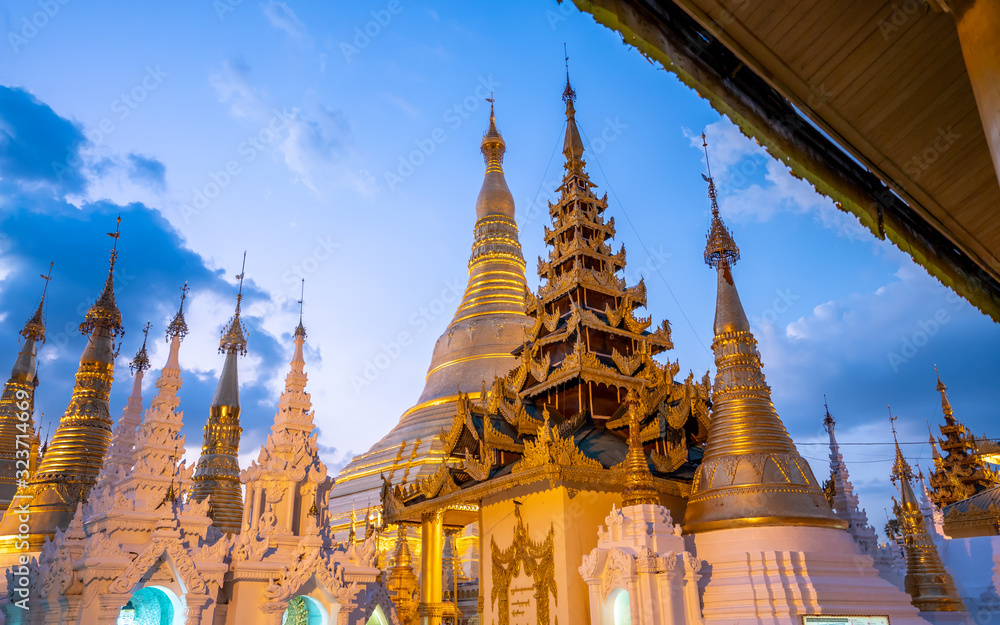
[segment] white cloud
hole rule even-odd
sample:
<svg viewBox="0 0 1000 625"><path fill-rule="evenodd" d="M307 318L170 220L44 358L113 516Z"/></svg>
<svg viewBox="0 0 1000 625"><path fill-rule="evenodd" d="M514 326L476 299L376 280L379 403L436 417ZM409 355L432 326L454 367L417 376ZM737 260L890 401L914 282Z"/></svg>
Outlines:
<svg viewBox="0 0 1000 625"><path fill-rule="evenodd" d="M269 0L266 4L262 3L260 5L270 24L274 27L284 32L291 38L301 43L307 43L309 38L306 26L298 17L294 11L284 2L277 2L273 0Z"/></svg>
<svg viewBox="0 0 1000 625"><path fill-rule="evenodd" d="M738 219L766 222L780 212L812 214L824 227L834 230L840 236L853 240L866 240L870 238L856 217L836 208L830 199L817 193L811 184L792 175L788 167L771 156L759 144L743 135L741 130L724 117L704 129L709 143L709 157L719 193L720 209L723 214ZM684 133L695 147L702 148L702 137L685 128Z"/></svg>

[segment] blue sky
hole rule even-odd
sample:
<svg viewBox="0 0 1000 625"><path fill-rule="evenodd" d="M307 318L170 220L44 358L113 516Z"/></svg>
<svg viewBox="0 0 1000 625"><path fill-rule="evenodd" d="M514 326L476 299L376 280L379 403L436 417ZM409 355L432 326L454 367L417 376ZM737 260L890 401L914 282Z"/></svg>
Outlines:
<svg viewBox="0 0 1000 625"><path fill-rule="evenodd" d="M103 283L114 216L123 212L118 298L127 327L111 409L118 416L129 388L126 364L141 342L140 326L151 319L156 340L151 356L155 368L167 357L162 335L184 281L191 283L182 395L189 452L196 454L221 358L217 353L219 331L232 312L242 252L247 249L249 355L241 363L244 463L256 455L270 425L291 352L300 277L306 277L307 370L327 461L335 468L379 439L420 394L433 344L450 319L465 283L475 199L484 173L478 144L488 122L487 93L495 93L497 123L508 145L504 169L516 203L531 286L537 286L533 259L542 253L544 207L561 174L563 43L567 43L589 170L608 200L629 260L628 281L645 277L653 320L670 319L682 372L714 370L711 352L715 276L701 259L709 215L699 134L707 131L723 212L744 254L734 274L751 318L779 413L820 476L827 473L823 405L826 393L843 442L890 442L886 404L899 416L900 441L924 442L927 421L941 421L932 365L938 364L959 417L984 434L1000 397L986 362L1000 347L998 327L931 277L891 244L876 240L713 111L704 100L584 13L557 3L294 2L60 3L9 1L0 8L0 312L0 359L14 360L18 331L35 306L49 260L56 262L47 311L50 341L43 347L39 408L51 424L65 408L84 339L74 328ZM891 446L858 444L844 449L857 488L877 528L888 500ZM929 446L915 443L904 449L915 463L930 464ZM383 371L369 366L381 353L392 362ZM154 393L155 370L147 377L146 400Z"/></svg>

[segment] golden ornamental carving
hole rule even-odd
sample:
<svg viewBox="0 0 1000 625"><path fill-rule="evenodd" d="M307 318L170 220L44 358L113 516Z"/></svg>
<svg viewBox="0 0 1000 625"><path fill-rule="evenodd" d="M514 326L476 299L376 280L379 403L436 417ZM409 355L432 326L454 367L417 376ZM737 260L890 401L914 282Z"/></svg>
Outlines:
<svg viewBox="0 0 1000 625"><path fill-rule="evenodd" d="M684 438L682 438L680 443L676 444L667 443L666 449L666 453L662 454L654 450L650 455L656 469L659 473L666 474L670 473L676 470L688 460L688 447Z"/></svg>
<svg viewBox="0 0 1000 625"><path fill-rule="evenodd" d="M530 359L530 367L532 376L540 383L545 382L550 368L551 354L547 352L538 360Z"/></svg>
<svg viewBox="0 0 1000 625"><path fill-rule="evenodd" d="M503 550L499 549L494 538L491 538L491 575L493 582L491 593L491 606L497 605L498 613L498 625L509 625L511 617L510 602L511 584L523 571L524 575L531 578L536 612L533 622L546 625L550 625L549 595L558 606L558 589L555 577L554 556L554 525L550 525L550 529L544 541L532 541L522 519L519 506L515 504L515 515L516 523L512 545Z"/></svg>
<svg viewBox="0 0 1000 625"><path fill-rule="evenodd" d="M619 370L626 375L632 376L643 362L643 354L638 352L635 353L630 357L623 356L616 348L612 348L612 359Z"/></svg>
<svg viewBox="0 0 1000 625"><path fill-rule="evenodd" d="M639 318L635 317L633 311L627 311L623 316L626 328L631 332L638 334L640 334L646 330L651 324L651 317Z"/></svg>
<svg viewBox="0 0 1000 625"><path fill-rule="evenodd" d="M512 472L517 473L538 467L554 464L564 467L573 468L583 468L604 469L599 462L588 457L580 451L572 438L563 438L557 429L552 428L548 420L548 410L544 409L544 422L538 429L535 441L525 440L522 459L513 467Z"/></svg>

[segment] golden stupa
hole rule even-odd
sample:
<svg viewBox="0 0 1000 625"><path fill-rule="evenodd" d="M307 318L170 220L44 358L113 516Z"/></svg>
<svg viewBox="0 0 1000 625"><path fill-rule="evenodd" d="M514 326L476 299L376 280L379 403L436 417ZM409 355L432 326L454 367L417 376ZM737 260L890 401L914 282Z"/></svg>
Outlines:
<svg viewBox="0 0 1000 625"><path fill-rule="evenodd" d="M518 237L513 197L506 182L502 167L506 144L496 126L492 103L489 126L480 144L486 167L485 177L476 204L476 219L467 287L453 319L436 343L423 390L416 405L404 412L396 426L367 452L356 457L341 470L331 496L333 531L348 531L353 506L359 509L378 505L382 482L380 475L390 476L394 483L409 481L435 473L444 456L441 431L450 427L460 392L479 398L484 382L505 375L517 365L517 359L510 353L523 344L523 327L529 323L524 311L525 265Z"/></svg>

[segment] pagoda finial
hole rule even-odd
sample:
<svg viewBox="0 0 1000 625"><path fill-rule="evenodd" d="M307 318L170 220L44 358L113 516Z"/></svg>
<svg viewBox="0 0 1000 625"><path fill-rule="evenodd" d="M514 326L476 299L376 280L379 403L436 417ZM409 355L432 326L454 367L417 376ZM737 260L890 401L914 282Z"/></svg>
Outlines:
<svg viewBox="0 0 1000 625"><path fill-rule="evenodd" d="M567 56L567 84L562 97L566 105L566 133L564 141L563 153L566 159L564 167L567 171L567 175L573 174L582 175L585 164L583 157L584 149L580 134L575 118L575 108L574 103L577 95L570 85L568 71L568 54Z"/></svg>
<svg viewBox="0 0 1000 625"><path fill-rule="evenodd" d="M80 324L80 331L84 334L90 334L98 327L105 327L109 329L113 338L124 333L121 314L114 299L114 270L117 258L117 244L120 237L120 231L121 215L119 214L116 221L116 231L107 233L114 241L113 248L110 255L110 264L108 274L103 292L87 312L84 322Z"/></svg>
<svg viewBox="0 0 1000 625"><path fill-rule="evenodd" d="M712 208L712 219L704 256L706 264L717 269L723 262L731 268L740 258L740 251L733 238L730 230L726 227L719 214L717 199L717 190L710 169L706 136L703 132L702 137L708 175L701 174L703 178L708 184L708 192Z"/></svg>
<svg viewBox="0 0 1000 625"><path fill-rule="evenodd" d="M44 309L44 304L47 292L47 288L52 278L51 275L54 262L50 262L48 274L39 274L45 281L45 283L38 307L33 315L26 323L19 335L26 339L32 338L39 344L44 344L45 340Z"/></svg>
<svg viewBox="0 0 1000 625"><path fill-rule="evenodd" d="M141 347L129 365L129 368L133 375L138 372L144 372L150 368L150 363L146 349L146 345L149 331L152 326L151 322L147 321L143 328L144 339Z"/></svg>
<svg viewBox="0 0 1000 625"><path fill-rule="evenodd" d="M905 459L902 453L899 445L894 423L899 418L891 415L891 406L889 407L889 415L892 433L894 438L895 448L896 453L891 475L891 480L895 483L901 479L908 483L913 477L912 469Z"/></svg>
<svg viewBox="0 0 1000 625"><path fill-rule="evenodd" d="M224 353L231 351L235 351L242 355L246 354L247 340L245 336L245 328L240 316L241 312L242 288L245 275L245 268L246 252L244 252L243 261L241 272L236 277L239 281L239 289L237 297L235 312L221 338L219 352Z"/></svg>
<svg viewBox="0 0 1000 625"><path fill-rule="evenodd" d="M306 331L303 324L303 314L304 292L304 278L301 279L300 298L297 302L300 307L299 323L294 332L294 337L298 338L301 337L302 339L306 338Z"/></svg>
<svg viewBox="0 0 1000 625"><path fill-rule="evenodd" d="M942 382L936 365L934 365L935 372L937 377L937 381L936 390L941 394L942 411L946 420L950 425L954 420L954 413L947 395L947 386Z"/></svg>
<svg viewBox="0 0 1000 625"><path fill-rule="evenodd" d="M566 69L566 87L562 97L564 102L568 102L575 101L576 97L576 94L571 85L570 81L568 65L568 53L567 44L564 42L564 50Z"/></svg>
<svg viewBox="0 0 1000 625"><path fill-rule="evenodd" d="M825 416L823 421L824 427L828 433L832 433L834 429L835 425L835 420L832 416L829 410L826 393L824 394L824 398Z"/></svg>
<svg viewBox="0 0 1000 625"><path fill-rule="evenodd" d="M481 151L487 166L486 173L497 172L502 173L502 168L503 158L505 151L505 143L500 133L497 129L495 121L495 114L494 110L495 98L492 92L489 97L485 100L490 103L491 108L490 113L489 127L482 140L481 145Z"/></svg>
<svg viewBox="0 0 1000 625"><path fill-rule="evenodd" d="M182 293L179 308L177 312L169 324L166 331L166 339L169 343L176 336L180 341L188 334L188 328L183 313L184 302L189 289L187 280L180 289Z"/></svg>
<svg viewBox="0 0 1000 625"><path fill-rule="evenodd" d="M622 507L647 504L654 505L658 503L652 476L644 450L641 435L641 422L637 407L639 399L636 391L629 389L627 397L629 422L628 445L628 450L625 461L625 484Z"/></svg>

